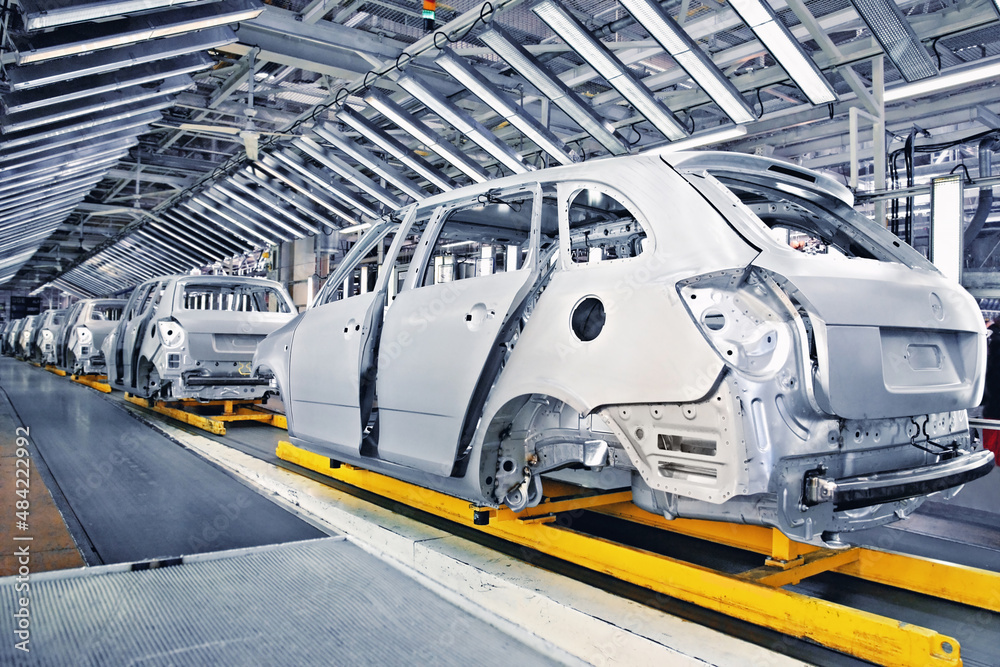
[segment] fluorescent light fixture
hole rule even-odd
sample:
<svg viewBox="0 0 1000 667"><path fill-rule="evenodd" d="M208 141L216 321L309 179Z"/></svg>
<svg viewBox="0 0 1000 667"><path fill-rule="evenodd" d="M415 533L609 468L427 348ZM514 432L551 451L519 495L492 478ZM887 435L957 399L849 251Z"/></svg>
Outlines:
<svg viewBox="0 0 1000 667"><path fill-rule="evenodd" d="M5 149L16 147L59 137L98 126L114 123L151 111L162 109L173 104L175 99L171 96L164 96L145 102L128 104L109 114L91 114L85 117L64 122L39 132L19 133L15 136L9 136L0 141ZM115 126L114 130L120 129Z"/></svg>
<svg viewBox="0 0 1000 667"><path fill-rule="evenodd" d="M254 247L256 243L223 225L210 224L201 220L193 210L186 210L180 207L176 207L160 214L169 221L174 223L185 224L199 230L210 238L215 239L218 244L224 247L234 245L242 250Z"/></svg>
<svg viewBox="0 0 1000 667"><path fill-rule="evenodd" d="M292 241L293 237L281 232L282 231L266 224L255 216L256 211L242 208L239 204L230 198L216 186L210 189L203 191L204 195L221 206L240 217L246 223L251 224L263 230L272 238L276 238L280 241Z"/></svg>
<svg viewBox="0 0 1000 667"><path fill-rule="evenodd" d="M402 203L392 195L389 191L365 176L352 166L342 160L308 137L300 137L292 142L292 144L314 159L371 195L393 210L401 207Z"/></svg>
<svg viewBox="0 0 1000 667"><path fill-rule="evenodd" d="M271 213L265 208L260 207L255 198L249 201L244 197L243 193L234 192L227 187L228 182L220 182L215 185L215 189L222 193L229 199L231 209L233 202L237 203L258 216L292 235L293 238L300 238L305 235L302 230L296 228L290 225L280 218Z"/></svg>
<svg viewBox="0 0 1000 667"><path fill-rule="evenodd" d="M345 106L336 112L337 119L350 126L371 142L394 156L410 169L443 191L449 191L456 188L457 184L439 170L420 157L414 154L403 144L387 133L376 127L360 114Z"/></svg>
<svg viewBox="0 0 1000 667"><path fill-rule="evenodd" d="M147 16L135 16L123 19L93 24L87 27L86 33L90 38L79 41L66 41L66 34L73 40L79 35L80 31L57 31L32 35L17 40L17 64L22 65L112 48L253 19L263 11L263 6L251 0L223 0L215 3L193 7L183 7Z"/></svg>
<svg viewBox="0 0 1000 667"><path fill-rule="evenodd" d="M342 234L360 232L368 229L373 225L370 223L362 223L338 229L337 231Z"/></svg>
<svg viewBox="0 0 1000 667"><path fill-rule="evenodd" d="M906 100L988 80L994 80L1000 77L1000 60L995 60L989 64L970 67L944 74L940 76L915 83L900 85L886 90L884 96L884 102L894 102Z"/></svg>
<svg viewBox="0 0 1000 667"><path fill-rule="evenodd" d="M575 152L569 150L561 140L529 114L503 92L492 84L472 66L451 51L448 47L444 47L434 62L515 127L530 140L561 164L572 164L578 160Z"/></svg>
<svg viewBox="0 0 1000 667"><path fill-rule="evenodd" d="M256 166L265 171L275 178L318 204L338 217L352 224L357 224L357 216L350 210L336 202L327 200L313 192L314 188L310 184L299 180L296 176L281 169L281 165L270 155L264 155Z"/></svg>
<svg viewBox="0 0 1000 667"><path fill-rule="evenodd" d="M86 115L99 113L123 106L178 93L191 87L195 84L189 75L180 75L166 79L154 88L148 88L142 85L138 85L104 94L63 103L49 107L45 107L43 111L30 114L16 114L21 120L13 120L10 114L0 118L0 123L5 133L21 131Z"/></svg>
<svg viewBox="0 0 1000 667"><path fill-rule="evenodd" d="M276 211L281 215L294 223L304 229L307 234L314 234L321 233L321 229L304 220L294 212L286 209L278 203L264 196L263 192L257 192L235 178L230 178L225 184L233 187L239 190L254 201L258 201ZM304 234L300 231L296 229L296 235L301 236Z"/></svg>
<svg viewBox="0 0 1000 667"><path fill-rule="evenodd" d="M192 2L196 0L138 0L98 1L77 0L71 3L33 0L21 0L20 4L27 31L34 31L68 24L93 21L128 14L134 12L155 10Z"/></svg>
<svg viewBox="0 0 1000 667"><path fill-rule="evenodd" d="M745 136L748 132L745 126L734 126L719 130L711 131L693 135L685 139L667 144L644 152L650 154L672 153L715 144Z"/></svg>
<svg viewBox="0 0 1000 667"><path fill-rule="evenodd" d="M519 155L490 131L463 110L440 95L424 82L413 75L408 74L399 78L396 83L417 100L476 144L514 173L524 173L529 170Z"/></svg>
<svg viewBox="0 0 1000 667"><path fill-rule="evenodd" d="M428 127L386 96L375 90L371 90L363 97L367 103L420 142L464 173L475 182L484 182L490 179L483 169L436 132Z"/></svg>
<svg viewBox="0 0 1000 667"><path fill-rule="evenodd" d="M4 96L3 105L7 113L16 113L95 96L100 94L109 93L130 87L161 81L169 77L192 73L209 67L214 62L205 54L190 54L168 60L144 65L118 72L76 79L71 84L67 82L60 85L58 91L47 89L36 89L9 93Z"/></svg>
<svg viewBox="0 0 1000 667"><path fill-rule="evenodd" d="M650 90L621 63L603 43L593 37L590 32L554 0L545 0L531 9L540 18L589 64L659 131L673 141L687 135L681 123L668 108L656 99Z"/></svg>
<svg viewBox="0 0 1000 667"><path fill-rule="evenodd" d="M948 278L957 282L961 280L963 253L963 236L964 208L963 177L960 173L947 176L932 178L931 186L930 260Z"/></svg>
<svg viewBox="0 0 1000 667"><path fill-rule="evenodd" d="M871 33L881 45L883 50L907 82L913 82L938 75L938 70L927 51L894 0L851 0L852 5L868 27Z"/></svg>
<svg viewBox="0 0 1000 667"><path fill-rule="evenodd" d="M27 156L46 154L56 149L71 147L74 151L77 147L87 145L94 139L103 138L110 140L121 138L134 139L136 135L146 132L148 124L163 117L159 112L148 112L130 118L126 121L100 126L96 126L75 132L61 134L58 138L50 137L33 141L28 139L21 143L28 147L12 152L7 152L8 144L0 138L0 144L5 149L0 157L0 162L20 162Z"/></svg>
<svg viewBox="0 0 1000 667"><path fill-rule="evenodd" d="M199 236L190 230L177 225L170 226L156 220L151 219L146 223L149 227L157 230L161 233L177 239L190 245L193 242L196 246L204 251L207 247L209 254L216 254L222 252L228 254L230 251L218 245L203 235Z"/></svg>
<svg viewBox="0 0 1000 667"><path fill-rule="evenodd" d="M220 228L216 228L210 233L203 228L199 223L184 216L177 208L170 211L163 211L157 216L150 219L150 225L165 230L170 230L176 233L182 233L189 238L196 240L224 254L231 254L240 252L248 246L239 244L231 235L223 239L220 235L224 231Z"/></svg>
<svg viewBox="0 0 1000 667"><path fill-rule="evenodd" d="M241 173L246 179L276 196L280 201L290 204L307 215L320 224L331 229L336 229L336 227L323 212L312 209L304 199L294 192L289 192L289 186L283 181L272 176L272 182L257 174L252 167L248 166Z"/></svg>
<svg viewBox="0 0 1000 667"><path fill-rule="evenodd" d="M589 104L567 86L502 29L497 25L492 25L491 29L480 34L478 38L561 109L613 155L623 155L629 152L627 145L617 136L613 128L596 114Z"/></svg>
<svg viewBox="0 0 1000 667"><path fill-rule="evenodd" d="M664 49L732 120L737 123L746 123L755 120L755 115L738 90L697 44L677 23L664 12L655 0L619 0L622 5Z"/></svg>
<svg viewBox="0 0 1000 667"><path fill-rule="evenodd" d="M428 197L428 193L398 170L376 156L356 142L339 132L329 122L313 127L313 132L322 139L340 150L372 172L389 182L411 198L418 200Z"/></svg>
<svg viewBox="0 0 1000 667"><path fill-rule="evenodd" d="M203 254L199 257L190 250L180 246L173 241L168 241L158 236L151 229L141 229L134 234L134 236L143 240L147 243L147 247L154 255L163 256L155 250L166 250L170 253L200 264L205 262L210 256ZM182 262L174 260L178 269L183 266Z"/></svg>
<svg viewBox="0 0 1000 667"><path fill-rule="evenodd" d="M175 37L147 42L141 45L82 55L66 60L56 60L27 67L8 67L7 73L12 91L20 91L89 76L107 73L115 73L139 65L184 55L197 53L226 45L236 41L236 34L226 26Z"/></svg>
<svg viewBox="0 0 1000 667"><path fill-rule="evenodd" d="M754 33L812 104L817 105L835 102L839 99L834 90L810 57L805 53L800 44L777 17L765 0L731 0L731 5L744 22Z"/></svg>
<svg viewBox="0 0 1000 667"><path fill-rule="evenodd" d="M277 242L272 238L263 235L247 225L241 220L227 213L221 209L220 204L216 201L199 196L181 204L190 210L211 220L212 216L198 210L194 205L198 205L207 211L236 226L268 245L277 245Z"/></svg>

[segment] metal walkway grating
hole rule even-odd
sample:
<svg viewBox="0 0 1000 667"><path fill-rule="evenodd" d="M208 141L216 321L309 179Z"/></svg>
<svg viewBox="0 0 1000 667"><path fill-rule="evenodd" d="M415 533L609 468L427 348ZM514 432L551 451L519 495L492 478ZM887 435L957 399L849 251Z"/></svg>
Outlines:
<svg viewBox="0 0 1000 667"><path fill-rule="evenodd" d="M0 643L0 664L79 665L361 665L444 665L553 664L553 660L449 602L400 571L343 538L331 538L196 557L178 565L148 569L111 566L43 574L30 578L30 655L14 649L14 640ZM16 578L0 578L0 614L10 620L17 609Z"/></svg>

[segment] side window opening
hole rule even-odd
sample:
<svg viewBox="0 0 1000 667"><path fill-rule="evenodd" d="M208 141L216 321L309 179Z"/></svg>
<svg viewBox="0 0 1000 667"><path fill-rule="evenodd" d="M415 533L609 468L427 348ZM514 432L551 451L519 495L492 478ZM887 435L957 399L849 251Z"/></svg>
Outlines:
<svg viewBox="0 0 1000 667"><path fill-rule="evenodd" d="M387 282L387 307L394 300L401 290L413 267L413 258L419 246L420 240L429 223L434 216L436 208L417 210L416 216L409 230L391 267L387 267L391 273Z"/></svg>
<svg viewBox="0 0 1000 667"><path fill-rule="evenodd" d="M531 246L531 226L534 203L534 191L524 191L508 195L482 194L474 204L458 208L448 213L430 254L426 270L420 285L425 286L521 270L528 263Z"/></svg>
<svg viewBox="0 0 1000 667"><path fill-rule="evenodd" d="M635 257L642 253L646 244L647 234L631 211L613 196L599 190L587 188L579 191L573 196L568 209L570 258L573 264L591 264Z"/></svg>
<svg viewBox="0 0 1000 667"><path fill-rule="evenodd" d="M322 303L328 303L339 301L370 292L374 289L377 278L380 257L391 243L395 235L391 234L374 246L370 251L338 285L332 285Z"/></svg>
<svg viewBox="0 0 1000 667"><path fill-rule="evenodd" d="M781 245L807 255L847 258L879 259L886 262L892 259L878 250L874 241L858 231L859 224L849 219L844 219L819 203L787 194L778 190L721 177L720 181L767 227L771 236ZM861 216L852 209L847 212L850 217Z"/></svg>

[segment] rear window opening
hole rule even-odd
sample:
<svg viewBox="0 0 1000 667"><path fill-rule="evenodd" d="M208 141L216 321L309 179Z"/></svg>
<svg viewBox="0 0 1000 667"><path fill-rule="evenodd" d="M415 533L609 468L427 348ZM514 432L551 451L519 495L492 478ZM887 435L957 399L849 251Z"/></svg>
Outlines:
<svg viewBox="0 0 1000 667"><path fill-rule="evenodd" d="M185 310L192 310L222 312L269 312L286 313L291 312L286 300L275 288L267 286L240 284L209 284L189 283L184 285L181 302Z"/></svg>
<svg viewBox="0 0 1000 667"><path fill-rule="evenodd" d="M92 321L118 321L122 318L123 306L119 305L96 305L93 309L88 318Z"/></svg>
<svg viewBox="0 0 1000 667"><path fill-rule="evenodd" d="M819 203L791 196L779 191L745 183L720 179L765 225L776 242L807 255L833 257L871 259L886 261L894 261L880 251L876 242L859 233L859 224L832 212ZM851 216L863 217L851 208L842 213Z"/></svg>

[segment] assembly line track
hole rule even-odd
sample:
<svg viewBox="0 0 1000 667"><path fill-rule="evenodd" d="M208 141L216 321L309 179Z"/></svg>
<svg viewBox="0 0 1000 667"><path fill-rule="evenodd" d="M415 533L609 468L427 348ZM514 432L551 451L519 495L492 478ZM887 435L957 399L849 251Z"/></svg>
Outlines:
<svg viewBox="0 0 1000 667"><path fill-rule="evenodd" d="M597 575L578 566L479 532L470 528L337 481L282 460L275 455L276 444L284 437L284 432L268 426L246 424L232 427L225 437L210 435L185 425L173 424L182 430L206 437L279 467L293 471L452 533L549 569L688 619L803 660L825 664L854 664L854 659L822 647L660 595L651 598L648 590L602 575ZM1000 635L997 615L895 589L834 574L824 574L791 588L797 591L912 623L931 627L961 639L964 664L992 664L993 648ZM702 563L721 570L741 571L760 563L757 557L739 549L706 543L683 535L672 535L590 512L559 515L558 520L579 530L672 557ZM869 542L898 545L908 541L904 530L880 529L865 536ZM162 417L147 411L126 407L120 395L116 393L106 398L155 425ZM973 548L973 557L997 562L998 552ZM920 542L927 550L927 539ZM952 556L956 545L950 544Z"/></svg>

